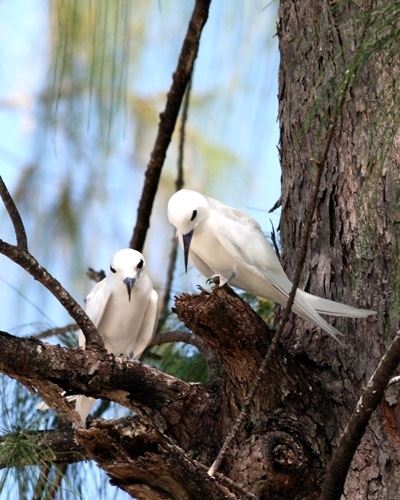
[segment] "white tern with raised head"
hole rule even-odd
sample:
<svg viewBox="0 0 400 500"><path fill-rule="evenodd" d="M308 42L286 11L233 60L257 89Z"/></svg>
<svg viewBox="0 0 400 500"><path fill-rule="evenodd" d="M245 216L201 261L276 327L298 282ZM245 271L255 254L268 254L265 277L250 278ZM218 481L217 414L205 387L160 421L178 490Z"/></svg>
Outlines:
<svg viewBox="0 0 400 500"><path fill-rule="evenodd" d="M177 230L177 236L184 251L185 267L187 271L188 258L202 274L209 278L219 276L220 286L227 283L260 297L276 302L284 306L287 302L292 286L291 282L285 273L276 254L265 237L258 222L242 211L225 205L216 200L189 189L183 189L173 194L168 203L168 219ZM343 317L362 318L375 314L375 311L360 309L312 295L297 288L292 310L303 318L311 321L337 340L341 333L319 315L324 314Z"/></svg>

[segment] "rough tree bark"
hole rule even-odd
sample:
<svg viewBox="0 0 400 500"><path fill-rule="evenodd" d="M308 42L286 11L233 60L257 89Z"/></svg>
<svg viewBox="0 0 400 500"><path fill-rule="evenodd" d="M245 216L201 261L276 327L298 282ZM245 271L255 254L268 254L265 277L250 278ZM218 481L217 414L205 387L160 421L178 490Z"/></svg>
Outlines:
<svg viewBox="0 0 400 500"><path fill-rule="evenodd" d="M307 197L313 185L314 161L318 161L323 151L327 129L335 123L333 143L327 158L308 254L303 273L302 286L315 293L348 303L377 310L378 316L368 321L336 321L337 327L346 334L344 350L314 329L305 336L303 322L295 318L296 337L291 330L286 337L285 346L293 355L314 365L330 407L331 417L324 421L324 430L330 447L334 448L360 393L399 326L397 300L399 226L398 221L398 206L400 181L398 120L394 104L398 102L394 82L400 71L399 59L383 52L367 59L351 90L336 93L354 65L354 54L366 39L371 18L367 11L385 5L382 1L366 2L329 2L281 0L279 33L281 57L280 80L280 107L282 176L282 206L281 235L284 264L289 274L293 272L296 255L296 243L301 238L303 223L307 214ZM398 387L388 392L373 417L355 456L345 487L344 499L365 499L400 498L400 482L392 472L400 465Z"/></svg>
<svg viewBox="0 0 400 500"><path fill-rule="evenodd" d="M398 262L399 135L384 158L377 153L376 143L383 144L387 126L378 127L380 108L396 100L393 78L399 69L398 61L384 57L368 60L356 83L337 93L356 47L365 38L366 24L353 21L366 5L353 2L281 1L278 31L281 51L280 92L281 151L283 176L281 236L284 264L289 275L293 274L313 186L316 162L324 161L323 175L301 288L350 304L378 310L378 317L365 320L336 320L336 325L344 334L345 349L328 336L296 317L286 327L281 346L276 350L249 408L243 425L223 461L219 472L213 479L206 473L234 422L238 416L270 344L272 333L250 307L227 287L176 298L176 314L204 343L221 362L221 376L211 378L206 386L186 383L141 364L119 360L94 350L71 350L1 333L0 370L39 393L49 402L53 400L73 419L72 410L59 398L62 389L69 394L82 393L115 401L137 412L135 417L113 421L95 420L88 429L48 431L47 436L56 462L75 461L80 457L95 459L116 485L138 499L240 499L244 498L313 500L320 496L327 467L362 390L399 325L395 308ZM343 495L349 499L400 499L400 482L392 472L399 465L398 390L396 385L387 392L372 420L355 456ZM327 138L332 127L334 136L327 154L323 159ZM43 443L43 433L31 437Z"/></svg>

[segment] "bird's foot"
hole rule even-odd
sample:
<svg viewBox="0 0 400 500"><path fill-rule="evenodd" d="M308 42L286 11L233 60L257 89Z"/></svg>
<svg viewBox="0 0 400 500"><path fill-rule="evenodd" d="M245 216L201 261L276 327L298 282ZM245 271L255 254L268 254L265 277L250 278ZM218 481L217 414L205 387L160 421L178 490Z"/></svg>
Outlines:
<svg viewBox="0 0 400 500"><path fill-rule="evenodd" d="M237 274L236 267L235 265L230 274L227 278L219 274L215 274L210 278L207 280L207 284L209 284L214 283L216 286L221 287L229 283L229 281L233 279Z"/></svg>

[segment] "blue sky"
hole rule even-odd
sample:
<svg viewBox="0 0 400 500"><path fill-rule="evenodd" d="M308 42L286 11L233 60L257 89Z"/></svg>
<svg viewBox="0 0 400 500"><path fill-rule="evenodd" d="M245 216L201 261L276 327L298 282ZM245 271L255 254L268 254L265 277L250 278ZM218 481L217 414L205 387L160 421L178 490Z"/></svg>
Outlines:
<svg viewBox="0 0 400 500"><path fill-rule="evenodd" d="M237 3L237 8L226 9L222 1L214 1L211 6L210 17L203 32L193 85L193 99L201 103L192 105L188 124L187 169L186 178L187 186L198 189L227 203L247 211L258 220L266 232L270 231L270 218L277 228L280 214L265 213L279 197L280 173L277 146L279 140L277 118L277 74L279 59L275 34L276 13L274 4L265 8L264 2ZM28 0L0 4L1 33L0 82L0 171L11 192L26 165L39 159L42 164L41 196L32 200L32 206L49 207L57 196L63 164L74 162L63 135L55 129L53 136L44 139L38 153L37 139L41 128L37 99L40 89L48 78L47 65L49 28L46 2L35 2L35 9ZM107 269L109 259L115 250L128 244L133 225L142 184L145 163L133 170L130 163L135 154L131 147L130 137L134 125L121 116L117 129L117 142L105 168L112 173L86 211L81 224L87 223L86 238L80 251L82 272L90 265ZM147 34L145 49L130 85L139 96L158 98L163 105L163 97L169 88L191 6L177 1L155 2L151 17L151 26ZM58 240L54 245L54 252L49 255L49 247L36 243L33 237L41 223L24 214L32 253L59 278L78 299L83 298L91 285L83 280L79 283L65 270L74 265L72 243ZM170 191L165 190L165 196L161 195L153 215L146 251L154 281L162 288L164 280L165 261L159 256L160 240L165 253L173 232L165 218L165 204ZM37 299L41 289L2 258L0 276L18 288L48 316L59 318L59 312L54 316L50 299ZM204 137L200 140L211 142L228 150L236 160L232 163L221 160L213 168L209 162L197 163L205 157L200 152L199 130ZM10 316L2 325L3 329L17 328L21 324L41 321L35 308L22 307L22 321ZM161 185L175 174L176 141L170 148ZM78 198L82 187L82 180L76 172L87 167L76 163L73 188ZM153 135L143 155L147 162L162 107L155 109ZM182 285L178 283L177 290L193 287L202 278L195 272ZM4 239L13 239L9 223L2 217L1 229ZM15 295L4 281L0 282L0 291L14 301ZM97 160L97 152L91 151L91 131L87 130L87 153ZM113 224L98 224L109 217ZM85 114L81 120L91 121Z"/></svg>

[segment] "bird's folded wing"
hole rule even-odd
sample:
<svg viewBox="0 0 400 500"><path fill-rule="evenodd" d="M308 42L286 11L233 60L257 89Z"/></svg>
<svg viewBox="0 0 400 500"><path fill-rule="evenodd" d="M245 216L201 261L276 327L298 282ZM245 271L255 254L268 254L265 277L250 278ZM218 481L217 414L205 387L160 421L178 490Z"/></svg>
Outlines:
<svg viewBox="0 0 400 500"><path fill-rule="evenodd" d="M158 295L156 291L152 290L148 303L147 307L138 336L135 343L134 350L134 358L138 358L143 352L152 340L157 325L158 311Z"/></svg>
<svg viewBox="0 0 400 500"><path fill-rule="evenodd" d="M106 278L97 284L87 296L85 300L85 310L87 314L92 320L95 325L98 326L102 318L107 306L107 304L110 298L110 291L106 285Z"/></svg>
<svg viewBox="0 0 400 500"><path fill-rule="evenodd" d="M250 272L258 276L263 279L267 279L274 288L287 298L290 292L292 284L286 275L275 252L265 237L258 223L245 213L239 210L231 208L221 204L218 210L212 211L209 223L215 236L231 257Z"/></svg>

